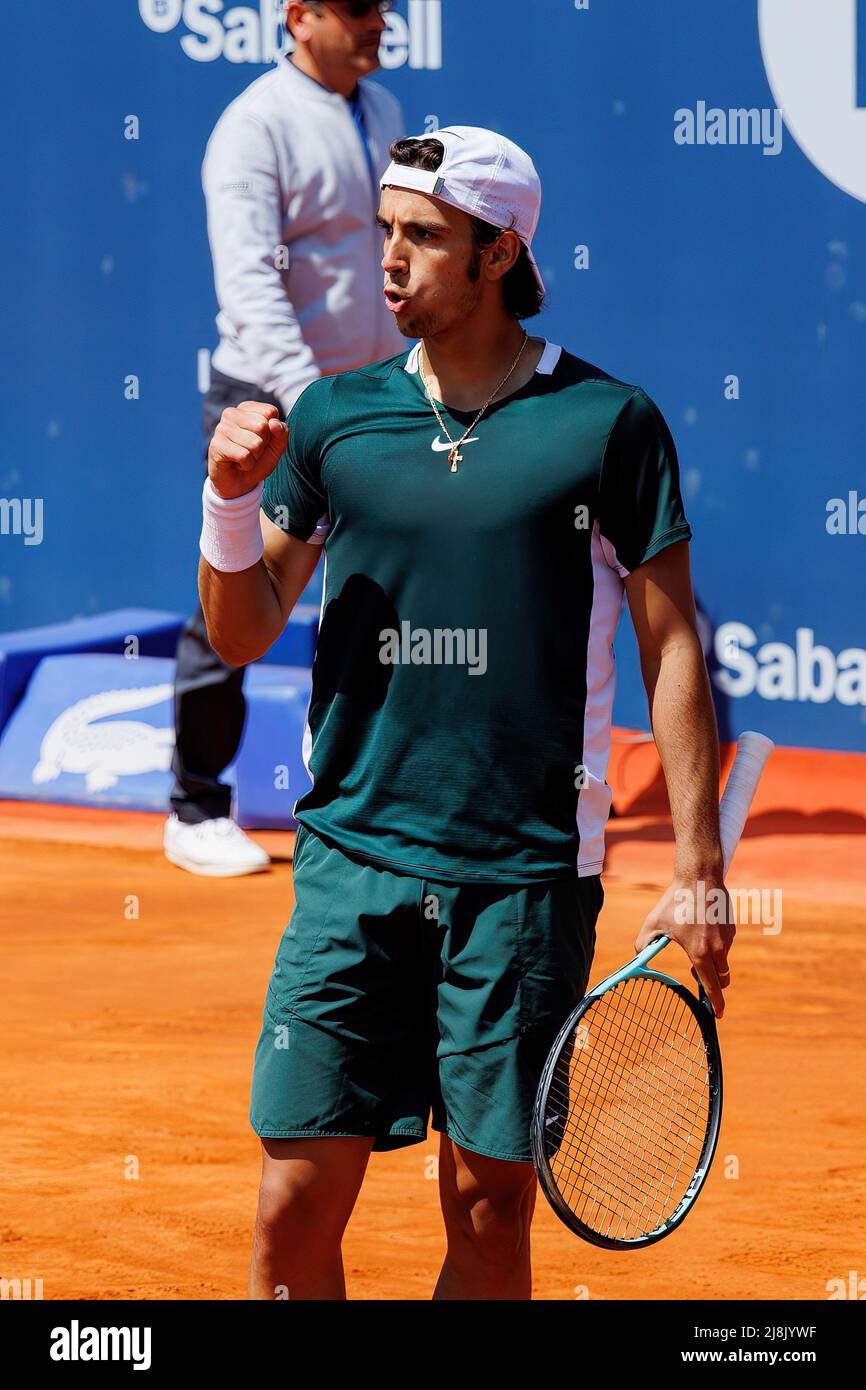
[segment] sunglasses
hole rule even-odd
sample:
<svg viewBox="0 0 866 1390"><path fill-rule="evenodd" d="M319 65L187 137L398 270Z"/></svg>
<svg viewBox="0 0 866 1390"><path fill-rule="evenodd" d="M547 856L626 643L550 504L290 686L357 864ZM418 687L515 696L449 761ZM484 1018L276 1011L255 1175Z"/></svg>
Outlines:
<svg viewBox="0 0 866 1390"><path fill-rule="evenodd" d="M321 0L325 7L337 10L348 15L351 19L363 19L369 16L372 11L376 10L383 16L394 9L395 0L345 0L341 3L334 4L331 0Z"/></svg>

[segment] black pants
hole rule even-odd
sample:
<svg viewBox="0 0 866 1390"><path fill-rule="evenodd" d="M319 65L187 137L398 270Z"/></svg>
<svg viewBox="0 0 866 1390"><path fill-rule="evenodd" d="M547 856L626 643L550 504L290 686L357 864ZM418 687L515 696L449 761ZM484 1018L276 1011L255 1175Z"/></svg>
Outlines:
<svg viewBox="0 0 866 1390"><path fill-rule="evenodd" d="M180 636L176 653L175 710L176 743L172 766L174 785L170 798L172 809L183 822L192 823L230 815L231 788L218 779L237 753L247 715L243 690L245 668L232 668L222 660L209 643L202 609L200 603ZM283 415L278 401L255 385L229 378L212 368L211 385L202 405L205 453L224 409L248 399L275 405Z"/></svg>

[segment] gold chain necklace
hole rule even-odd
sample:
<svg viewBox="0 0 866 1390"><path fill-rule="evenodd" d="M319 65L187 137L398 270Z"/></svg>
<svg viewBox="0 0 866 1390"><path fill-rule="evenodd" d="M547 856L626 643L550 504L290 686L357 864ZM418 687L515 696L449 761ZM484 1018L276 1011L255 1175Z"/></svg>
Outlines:
<svg viewBox="0 0 866 1390"><path fill-rule="evenodd" d="M436 402L429 389L423 368L423 345L419 352L418 364L420 377L430 404L446 438L452 446L448 456L452 474L457 472L459 463L463 461L463 455L459 452L461 447L481 420L487 409L511 377L518 365L529 341L529 336L524 330L524 338L521 348L504 379L487 399L470 426L457 442L452 438Z"/></svg>

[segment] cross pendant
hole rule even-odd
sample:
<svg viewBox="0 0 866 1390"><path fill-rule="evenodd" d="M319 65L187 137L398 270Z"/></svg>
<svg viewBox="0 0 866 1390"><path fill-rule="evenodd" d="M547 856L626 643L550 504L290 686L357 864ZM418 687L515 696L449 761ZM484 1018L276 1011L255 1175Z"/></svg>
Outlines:
<svg viewBox="0 0 866 1390"><path fill-rule="evenodd" d="M449 455L449 459L451 466L451 472L455 474L458 470L458 463L463 462L463 457L459 450L459 446L455 445L451 450Z"/></svg>

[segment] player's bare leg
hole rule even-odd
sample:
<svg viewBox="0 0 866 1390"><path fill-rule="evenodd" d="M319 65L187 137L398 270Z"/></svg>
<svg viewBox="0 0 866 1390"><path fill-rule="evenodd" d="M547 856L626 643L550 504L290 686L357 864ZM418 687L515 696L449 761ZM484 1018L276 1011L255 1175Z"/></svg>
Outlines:
<svg viewBox="0 0 866 1390"><path fill-rule="evenodd" d="M439 1186L448 1242L447 1253L433 1297L438 1300L528 1300L531 1296L530 1229L536 1195L536 1180L532 1164L490 1159L462 1148L443 1135L440 1143Z"/></svg>
<svg viewBox="0 0 866 1390"><path fill-rule="evenodd" d="M287 1297L292 1300L345 1300L346 1290L341 1251L343 1235L360 1189L372 1147L372 1138L324 1138L304 1140L262 1140L263 1164L248 1289L249 1299L268 1301Z"/></svg>

